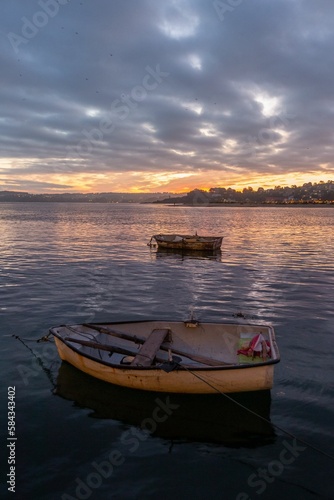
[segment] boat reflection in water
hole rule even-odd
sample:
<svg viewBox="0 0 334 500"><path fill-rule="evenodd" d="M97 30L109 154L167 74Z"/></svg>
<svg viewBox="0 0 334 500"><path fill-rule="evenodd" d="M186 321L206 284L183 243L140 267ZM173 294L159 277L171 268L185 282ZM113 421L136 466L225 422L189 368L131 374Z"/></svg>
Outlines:
<svg viewBox="0 0 334 500"><path fill-rule="evenodd" d="M70 400L80 407L92 409L91 417L117 420L123 423L150 431L151 435L158 436L165 439L184 441L185 440L216 443L222 444L228 447L256 447L272 443L275 439L274 429L269 420L271 400L270 390L229 394L228 398L222 394L202 395L192 395L157 393L136 390L125 388L101 381L90 376L63 362L59 370L55 394L65 399ZM248 408L252 413L239 406L236 402Z"/></svg>
<svg viewBox="0 0 334 500"><path fill-rule="evenodd" d="M182 260L189 259L212 260L221 261L221 250L209 251L195 251L191 250L171 249L159 248L154 251L151 251L152 254L156 256L157 259L177 259Z"/></svg>

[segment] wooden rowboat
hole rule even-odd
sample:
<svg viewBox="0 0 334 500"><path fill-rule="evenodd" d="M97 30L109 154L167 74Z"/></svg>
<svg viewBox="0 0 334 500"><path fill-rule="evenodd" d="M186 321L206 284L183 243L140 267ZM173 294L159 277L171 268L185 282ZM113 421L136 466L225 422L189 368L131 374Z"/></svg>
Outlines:
<svg viewBox="0 0 334 500"><path fill-rule="evenodd" d="M186 322L164 321L151 321L66 325L51 328L49 333L53 334L60 358L93 377L121 386L150 391L199 394L223 392L238 392L271 389L273 382L274 363L278 363L280 359L273 328L268 325L222 323L202 323L191 320Z"/></svg>
<svg viewBox="0 0 334 500"><path fill-rule="evenodd" d="M199 251L208 251L219 250L222 243L223 237L204 236L194 235L166 234L159 234L157 235L153 235L148 245L152 247L152 241L155 240L158 248L163 249L167 249Z"/></svg>

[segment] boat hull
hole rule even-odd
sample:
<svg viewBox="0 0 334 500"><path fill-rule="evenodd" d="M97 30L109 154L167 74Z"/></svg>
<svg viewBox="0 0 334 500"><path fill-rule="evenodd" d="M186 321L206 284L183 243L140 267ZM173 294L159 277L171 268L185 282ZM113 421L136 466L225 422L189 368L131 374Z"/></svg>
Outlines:
<svg viewBox="0 0 334 500"><path fill-rule="evenodd" d="M220 392L229 393L272 389L273 382L274 364L264 364L260 366L247 366L228 368L224 367L203 369L176 369L168 373L160 369L136 369L124 367L119 368L102 364L77 352L64 343L61 339L54 337L60 358L85 373L106 382L125 387L141 390L161 392L197 394L207 394Z"/></svg>
<svg viewBox="0 0 334 500"><path fill-rule="evenodd" d="M156 235L151 238L154 238L158 246L158 248L163 249L184 250L187 251L215 251L219 250L222 244L223 237L201 237L196 235L192 236L184 235Z"/></svg>

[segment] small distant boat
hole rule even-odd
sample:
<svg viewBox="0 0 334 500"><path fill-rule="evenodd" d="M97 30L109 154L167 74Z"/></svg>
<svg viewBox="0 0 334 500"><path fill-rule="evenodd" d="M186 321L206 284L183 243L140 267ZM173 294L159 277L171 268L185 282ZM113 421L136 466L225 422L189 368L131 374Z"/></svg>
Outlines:
<svg viewBox="0 0 334 500"><path fill-rule="evenodd" d="M54 337L60 358L87 374L110 383L130 388L150 391L199 394L223 392L239 392L271 389L273 382L274 364L279 362L280 358L273 328L268 325L260 325L233 323L202 323L191 319L185 322L165 321L151 321L66 325L51 328L50 332Z"/></svg>
<svg viewBox="0 0 334 500"><path fill-rule="evenodd" d="M152 241L155 240L158 248L165 249L191 250L192 251L208 251L219 250L222 243L223 237L206 236L192 235L170 234L158 234L152 236L150 241L148 245L152 247Z"/></svg>

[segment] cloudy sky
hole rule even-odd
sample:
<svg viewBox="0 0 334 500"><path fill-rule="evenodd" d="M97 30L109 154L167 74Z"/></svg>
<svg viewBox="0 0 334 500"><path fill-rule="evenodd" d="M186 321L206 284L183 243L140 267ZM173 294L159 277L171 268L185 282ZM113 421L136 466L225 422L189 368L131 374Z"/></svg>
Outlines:
<svg viewBox="0 0 334 500"><path fill-rule="evenodd" d="M36 192L165 191L187 191L194 188L290 185L334 178L334 0L69 0L3 0L1 22L1 101L0 132L1 138L0 189Z"/></svg>

